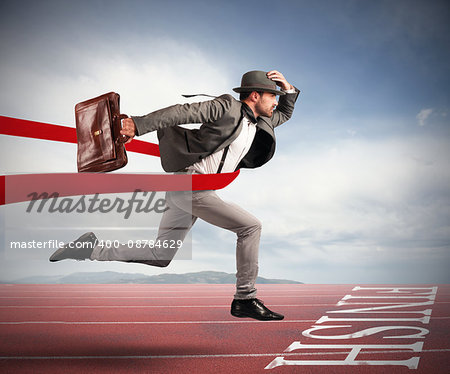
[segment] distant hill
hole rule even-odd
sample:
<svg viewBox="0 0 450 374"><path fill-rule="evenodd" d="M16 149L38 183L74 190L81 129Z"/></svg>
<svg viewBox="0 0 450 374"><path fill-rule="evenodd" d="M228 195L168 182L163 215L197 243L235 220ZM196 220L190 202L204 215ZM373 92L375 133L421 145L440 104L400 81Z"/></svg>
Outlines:
<svg viewBox="0 0 450 374"><path fill-rule="evenodd" d="M16 280L12 283L25 284L125 284L129 283L136 284L227 284L234 284L236 281L235 275L223 272L209 271L181 274L164 274L151 276L137 273L123 273L108 271L103 272L79 272L61 276L35 276L27 277ZM279 279L268 279L261 277L257 277L257 283L262 284L301 284L301 282ZM10 283L12 282L1 282L4 283Z"/></svg>

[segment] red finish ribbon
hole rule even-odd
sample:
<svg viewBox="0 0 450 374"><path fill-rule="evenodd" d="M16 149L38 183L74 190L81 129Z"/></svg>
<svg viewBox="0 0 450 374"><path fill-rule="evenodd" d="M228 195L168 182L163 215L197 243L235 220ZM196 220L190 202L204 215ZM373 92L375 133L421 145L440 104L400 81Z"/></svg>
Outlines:
<svg viewBox="0 0 450 374"><path fill-rule="evenodd" d="M192 175L181 174L177 175L167 174L126 174L114 173L110 174L98 173L71 173L37 174L7 175L0 176L0 205L30 200L30 193L35 192L39 194L45 192L49 194L57 192L59 196L68 196L101 193L116 193L140 191L158 191L215 190L223 188L232 182L238 176L239 171L231 173ZM0 135L6 135L73 143L77 143L76 128L0 116ZM157 144L138 140L134 140L125 146L128 151L160 157L159 148Z"/></svg>
<svg viewBox="0 0 450 374"><path fill-rule="evenodd" d="M72 143L77 143L76 129L72 127L63 126L13 118L10 117L0 116L0 134L38 139ZM128 151L160 157L159 146L156 144L134 139L132 142L126 145L127 152Z"/></svg>

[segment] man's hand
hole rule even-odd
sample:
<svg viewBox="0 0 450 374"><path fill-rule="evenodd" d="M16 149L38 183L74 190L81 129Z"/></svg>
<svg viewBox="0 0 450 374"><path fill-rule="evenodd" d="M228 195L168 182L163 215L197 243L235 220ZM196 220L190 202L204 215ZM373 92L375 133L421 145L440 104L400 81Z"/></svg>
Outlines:
<svg viewBox="0 0 450 374"><path fill-rule="evenodd" d="M134 123L132 119L130 118L126 118L122 120L122 128L120 132L123 135L125 135L129 137L125 144L130 143L131 141L134 137L136 133L136 128Z"/></svg>
<svg viewBox="0 0 450 374"><path fill-rule="evenodd" d="M283 74L275 70L271 70L273 71L270 71L266 74L268 78L276 82L277 85L283 90L288 90L293 88L293 86L287 82L287 81L283 75Z"/></svg>

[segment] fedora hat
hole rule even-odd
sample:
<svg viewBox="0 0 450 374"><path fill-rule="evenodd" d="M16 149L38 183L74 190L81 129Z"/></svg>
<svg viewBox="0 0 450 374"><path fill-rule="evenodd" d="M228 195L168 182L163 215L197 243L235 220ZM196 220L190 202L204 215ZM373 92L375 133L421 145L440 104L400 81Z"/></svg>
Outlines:
<svg viewBox="0 0 450 374"><path fill-rule="evenodd" d="M278 95L286 95L283 91L278 90L276 83L267 77L266 72L262 71L249 71L242 76L241 83L240 87L233 88L233 91L240 93L244 92L261 91L267 92L274 93Z"/></svg>

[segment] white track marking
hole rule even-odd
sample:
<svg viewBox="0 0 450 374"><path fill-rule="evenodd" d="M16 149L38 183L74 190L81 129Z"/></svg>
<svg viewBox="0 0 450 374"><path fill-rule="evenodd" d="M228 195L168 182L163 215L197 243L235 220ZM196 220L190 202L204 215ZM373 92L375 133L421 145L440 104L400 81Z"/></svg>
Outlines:
<svg viewBox="0 0 450 374"><path fill-rule="evenodd" d="M184 359L188 358L192 359L207 358L251 358L255 357L292 356L313 356L318 355L322 356L329 355L348 355L348 351L344 352L321 352L299 353L290 353L286 352L276 353L259 353L253 354L248 353L238 354L224 354L206 355L202 354L182 355L126 355L122 356L118 355L114 356L0 356L0 360L66 360L75 359L79 360L88 359ZM359 354L385 354L400 353L411 353L407 350L390 350L388 351L377 350L373 351L366 351ZM436 349L422 350L421 353L450 352L450 349L447 349Z"/></svg>
<svg viewBox="0 0 450 374"><path fill-rule="evenodd" d="M262 321L254 320L248 319L250 320L240 320L218 321L27 321L5 322L0 322L0 325L18 325L41 324L75 325L115 325L146 324L152 325L153 324L219 324L254 323L268 323L268 321ZM316 320L284 320L280 321L272 322L273 323L298 323L313 322Z"/></svg>

